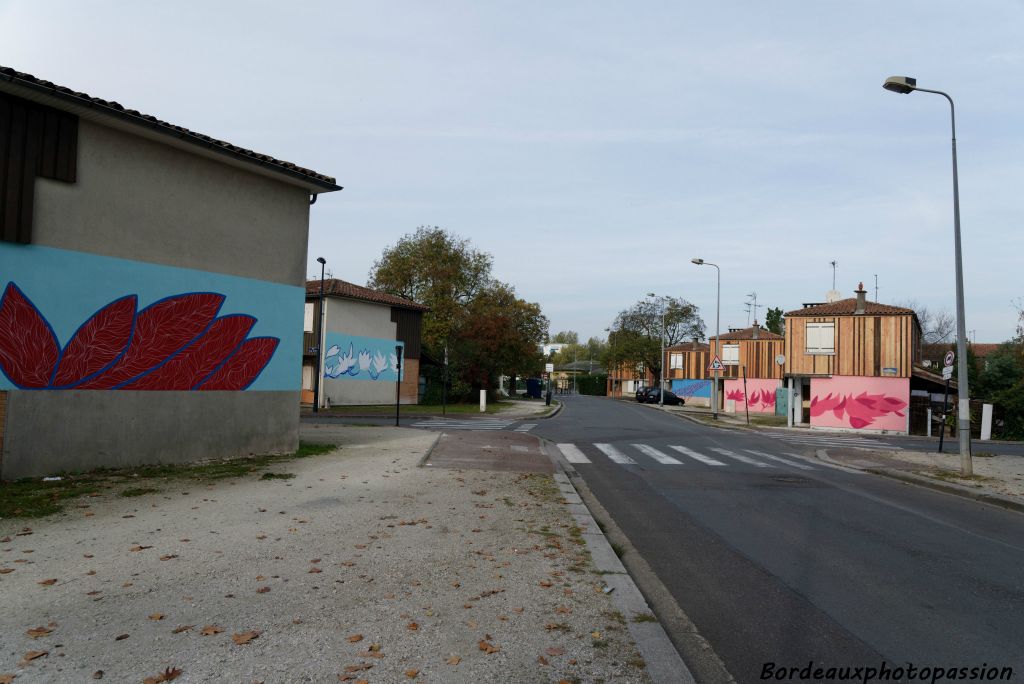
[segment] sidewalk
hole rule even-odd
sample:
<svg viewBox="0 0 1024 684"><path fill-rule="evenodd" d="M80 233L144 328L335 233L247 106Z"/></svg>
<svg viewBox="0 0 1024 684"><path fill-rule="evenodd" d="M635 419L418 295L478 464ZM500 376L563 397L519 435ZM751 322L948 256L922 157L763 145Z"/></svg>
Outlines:
<svg viewBox="0 0 1024 684"><path fill-rule="evenodd" d="M502 400L498 411L491 413L482 413L475 411L447 412L447 417L453 419L473 419L479 417L505 419L523 419L551 417L561 409L561 404L554 399L551 406L546 406L544 400ZM321 409L318 415L322 417L357 418L394 417L394 406L392 405L385 411L360 411L358 406L340 407L344 410ZM410 410L410 406L402 405L400 414L404 417L412 417L435 418L443 415L441 406L431 406L429 410ZM309 406L303 406L300 412L301 416L306 417L315 415ZM420 409L427 408L421 404Z"/></svg>
<svg viewBox="0 0 1024 684"><path fill-rule="evenodd" d="M0 615L0 675L15 674L18 682L107 681L162 681L181 670L175 681L358 682L651 681L630 632L640 616L624 615L602 590L610 579L596 570L562 488L551 475L417 467L438 435L402 428L362 428L315 424L303 426L303 440L341 445L331 454L278 463L270 467L282 480L250 475L203 484L181 480L139 482L161 491L124 499L117 490L71 502L62 514L34 520L0 520L0 588L6 604Z"/></svg>

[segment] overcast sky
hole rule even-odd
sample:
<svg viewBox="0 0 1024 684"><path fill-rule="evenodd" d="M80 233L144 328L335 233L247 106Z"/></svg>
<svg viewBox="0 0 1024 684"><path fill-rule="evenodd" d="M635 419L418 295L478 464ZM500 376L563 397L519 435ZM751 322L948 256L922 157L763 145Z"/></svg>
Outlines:
<svg viewBox="0 0 1024 684"><path fill-rule="evenodd" d="M1010 301L1023 297L1020 218L1024 207L1024 6L1020 1L834 2L396 2L63 2L0 0L0 63L207 134L335 176L345 190L322 197L312 209L308 273L320 275L316 257L324 255L334 276L362 284L382 250L421 225L440 225L494 255L495 275L544 308L553 329L602 336L617 313L650 291L690 299L714 329L715 270L690 264L698 256L722 267L722 328L747 324L746 295L756 291L760 304L794 310L803 302L823 301L837 260L837 288L847 297L862 280L873 300L876 273L881 302L916 300L932 308L955 310L949 113L945 99L929 94L894 95L880 88L889 74L915 75L922 87L946 90L957 100L967 326L981 343L1011 337L1016 317Z"/></svg>

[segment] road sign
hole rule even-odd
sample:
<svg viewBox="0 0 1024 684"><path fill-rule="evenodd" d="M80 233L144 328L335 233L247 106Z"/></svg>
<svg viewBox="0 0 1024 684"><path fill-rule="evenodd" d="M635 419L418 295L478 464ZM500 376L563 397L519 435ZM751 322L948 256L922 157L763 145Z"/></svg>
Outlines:
<svg viewBox="0 0 1024 684"><path fill-rule="evenodd" d="M954 352L950 350L945 354L944 359L944 367L952 367L954 363L955 356Z"/></svg>
<svg viewBox="0 0 1024 684"><path fill-rule="evenodd" d="M953 366L945 366L943 369L942 376L944 380L950 380L952 376L953 370Z"/></svg>
<svg viewBox="0 0 1024 684"><path fill-rule="evenodd" d="M724 369L724 366L718 355L715 355L708 367L708 371L720 371Z"/></svg>
<svg viewBox="0 0 1024 684"><path fill-rule="evenodd" d="M546 363L545 366L545 372L550 373L554 371L554 364L552 363Z"/></svg>

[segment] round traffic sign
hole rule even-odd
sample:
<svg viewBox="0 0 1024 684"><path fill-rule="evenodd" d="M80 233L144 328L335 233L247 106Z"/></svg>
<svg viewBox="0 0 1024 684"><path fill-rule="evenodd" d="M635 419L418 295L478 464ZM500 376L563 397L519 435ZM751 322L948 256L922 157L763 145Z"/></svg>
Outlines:
<svg viewBox="0 0 1024 684"><path fill-rule="evenodd" d="M783 354L778 354L775 358L776 363L781 366L782 365L784 365L785 361L785 355Z"/></svg>
<svg viewBox="0 0 1024 684"><path fill-rule="evenodd" d="M945 354L944 359L944 366L952 366L954 362L955 356L954 352L951 350Z"/></svg>

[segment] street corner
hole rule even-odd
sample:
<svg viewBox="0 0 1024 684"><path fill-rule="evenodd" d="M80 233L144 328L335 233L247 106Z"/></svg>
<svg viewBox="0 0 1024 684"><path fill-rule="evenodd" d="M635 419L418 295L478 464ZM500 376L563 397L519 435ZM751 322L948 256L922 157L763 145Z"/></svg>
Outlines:
<svg viewBox="0 0 1024 684"><path fill-rule="evenodd" d="M553 474L556 469L550 458L542 451L539 439L526 434L509 431L460 431L442 434L429 456L424 462L424 467L456 469L464 468L511 472L523 472Z"/></svg>

